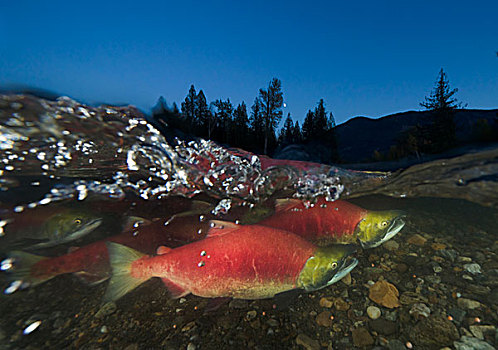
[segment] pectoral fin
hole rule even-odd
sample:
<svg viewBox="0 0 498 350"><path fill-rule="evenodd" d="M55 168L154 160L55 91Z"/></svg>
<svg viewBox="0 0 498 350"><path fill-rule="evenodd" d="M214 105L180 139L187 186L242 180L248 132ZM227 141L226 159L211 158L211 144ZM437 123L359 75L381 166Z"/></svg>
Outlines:
<svg viewBox="0 0 498 350"><path fill-rule="evenodd" d="M168 253L173 249L165 246L159 246L156 251L156 254L159 255L163 255Z"/></svg>
<svg viewBox="0 0 498 350"><path fill-rule="evenodd" d="M169 293L172 298L175 299L182 297L189 294L190 292L184 289L170 280L165 278L162 278L162 280L168 290Z"/></svg>
<svg viewBox="0 0 498 350"><path fill-rule="evenodd" d="M239 225L232 222L217 220L210 220L210 225L211 227L208 232L206 237L213 237L226 234L227 233L239 228L240 227Z"/></svg>

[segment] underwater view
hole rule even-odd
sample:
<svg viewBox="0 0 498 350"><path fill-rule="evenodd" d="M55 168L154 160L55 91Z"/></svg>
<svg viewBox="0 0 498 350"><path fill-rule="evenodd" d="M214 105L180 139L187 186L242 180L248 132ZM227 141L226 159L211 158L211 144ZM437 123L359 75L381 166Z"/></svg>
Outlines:
<svg viewBox="0 0 498 350"><path fill-rule="evenodd" d="M271 158L199 138L188 139L169 133L133 107L89 106L66 97L50 100L23 94L0 95L0 284L0 349L357 349L493 349L498 348L498 148L488 148L453 157L420 163L392 172L354 170L319 163Z"/></svg>

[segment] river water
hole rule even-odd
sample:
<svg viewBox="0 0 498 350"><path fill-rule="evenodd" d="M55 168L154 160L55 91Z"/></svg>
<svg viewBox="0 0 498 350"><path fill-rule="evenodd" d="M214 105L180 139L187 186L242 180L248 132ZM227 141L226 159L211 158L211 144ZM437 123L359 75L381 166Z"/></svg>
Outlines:
<svg viewBox="0 0 498 350"><path fill-rule="evenodd" d="M417 165L392 173L352 171L327 165L279 161L234 149L227 149L205 140L187 141L163 136L138 110L128 107L90 107L65 97L52 101L21 95L0 96L0 246L2 294L0 301L0 349L49 349L68 348L95 349L206 349L243 348L266 349L351 349L355 348L420 349L492 349L498 345L498 233L498 149L493 149ZM85 269L69 270L75 259L63 260L57 265L58 273L33 279L30 262L41 257L59 257L110 239L136 247L144 253L155 255L158 246L179 247L204 239L213 219L250 224L273 214L275 198L294 198L311 207L319 197L331 202L342 199L368 210L403 210L406 214L403 230L381 246L357 251L358 265L342 280L318 291L290 293L275 298L222 300L189 295L173 299L159 279L153 278L116 301L102 302L111 272L107 262L99 263L79 258ZM74 228L69 224L80 227L73 236L66 235ZM380 299L371 293L382 286Z"/></svg>

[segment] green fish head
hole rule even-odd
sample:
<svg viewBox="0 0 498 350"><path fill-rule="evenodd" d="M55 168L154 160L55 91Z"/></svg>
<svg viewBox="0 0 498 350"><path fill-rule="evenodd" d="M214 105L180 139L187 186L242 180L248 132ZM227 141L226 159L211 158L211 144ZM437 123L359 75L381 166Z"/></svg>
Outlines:
<svg viewBox="0 0 498 350"><path fill-rule="evenodd" d="M75 211L69 210L55 215L49 218L45 224L44 227L45 236L51 241L69 241L77 239L95 230L102 222L102 218L93 213L81 211Z"/></svg>
<svg viewBox="0 0 498 350"><path fill-rule="evenodd" d="M376 247L390 239L394 236L404 227L405 223L403 219L406 215L405 212L398 210L388 210L384 211L369 211L365 218L360 221L356 227L355 234L363 249Z"/></svg>
<svg viewBox="0 0 498 350"><path fill-rule="evenodd" d="M316 252L306 262L298 278L298 287L308 291L314 291L330 285L340 280L357 265L358 260L350 255L358 249L353 245L333 245L317 248Z"/></svg>

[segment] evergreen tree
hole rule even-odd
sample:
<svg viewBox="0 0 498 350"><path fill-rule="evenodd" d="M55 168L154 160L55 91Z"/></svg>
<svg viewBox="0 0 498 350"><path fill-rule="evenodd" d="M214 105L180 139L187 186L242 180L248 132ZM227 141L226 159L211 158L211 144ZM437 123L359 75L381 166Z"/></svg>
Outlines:
<svg viewBox="0 0 498 350"><path fill-rule="evenodd" d="M263 153L268 155L269 143L273 140L275 140L275 130L279 123L282 116L283 94L281 90L281 81L274 77L270 82L268 88L259 90L259 98L261 102L264 131L264 148Z"/></svg>
<svg viewBox="0 0 498 350"><path fill-rule="evenodd" d="M153 120L157 121L156 127L157 125L162 132L166 134L170 131L175 130L183 133L187 131L186 125L179 112L177 107L174 102L172 108L169 107L164 97L162 95L158 100L156 104L152 109L152 116Z"/></svg>
<svg viewBox="0 0 498 350"><path fill-rule="evenodd" d="M198 135L211 139L211 134L214 128L214 119L206 101L206 98L202 90L199 90L199 93L197 94L195 106L195 118L198 122Z"/></svg>
<svg viewBox="0 0 498 350"><path fill-rule="evenodd" d="M296 122L293 129L293 143L300 143L304 140L303 139L300 126L298 121L296 121Z"/></svg>
<svg viewBox="0 0 498 350"><path fill-rule="evenodd" d="M327 120L327 131L325 136L326 142L328 145L331 151L331 155L330 160L332 162L339 162L338 144L336 130L335 131L336 124L335 119L332 112L329 113L329 117Z"/></svg>
<svg viewBox="0 0 498 350"><path fill-rule="evenodd" d="M228 98L226 101L219 99L212 103L217 110L215 114L216 118L216 122L218 130L217 131L218 140L223 143L229 143L229 135L231 130L233 106Z"/></svg>
<svg viewBox="0 0 498 350"><path fill-rule="evenodd" d="M458 109L463 107L461 103L457 103L457 99L452 97L459 90L456 88L451 90L447 77L442 68L439 73L438 79L435 86L430 95L425 97L425 101L419 104L428 110L435 111L445 111Z"/></svg>
<svg viewBox="0 0 498 350"><path fill-rule="evenodd" d="M152 109L152 115L162 115L166 113L169 109L167 105L167 103L164 97L162 96L161 95L156 104Z"/></svg>
<svg viewBox="0 0 498 350"><path fill-rule="evenodd" d="M335 120L333 114L326 111L324 99L320 99L313 112L309 109L304 121L302 131L302 138L304 142L309 143L326 146L326 151L321 154L322 161L327 162L334 162L338 161L338 150L335 128Z"/></svg>
<svg viewBox="0 0 498 350"><path fill-rule="evenodd" d="M290 113L288 113L287 117L284 123L284 125L280 131L278 140L279 144L283 146L289 144L294 143L294 126Z"/></svg>
<svg viewBox="0 0 498 350"><path fill-rule="evenodd" d="M456 141L455 133L456 129L454 118L454 113L456 109L464 107L452 96L459 90L457 89L450 89L449 82L442 68L441 69L434 88L429 96L425 97L425 101L419 104L423 107L433 112L435 118L431 130L431 134L429 138L429 142L431 145L430 152L435 153L443 151L450 148L455 145Z"/></svg>
<svg viewBox="0 0 498 350"><path fill-rule="evenodd" d="M246 148L247 144L247 140L249 129L249 121L247 113L247 110L245 102L238 105L233 114L233 122L234 130L232 134L233 138L233 144L238 147Z"/></svg>
<svg viewBox="0 0 498 350"><path fill-rule="evenodd" d="M330 111L329 116L327 123L327 128L330 130L335 128L336 126L335 118L334 117L332 111L331 113Z"/></svg>
<svg viewBox="0 0 498 350"><path fill-rule="evenodd" d="M253 141L251 150L259 153L263 150L264 144L264 126L262 114L262 108L260 99L256 96L253 106L251 107L250 128L250 133L252 137Z"/></svg>
<svg viewBox="0 0 498 350"><path fill-rule="evenodd" d="M180 112L176 102L173 102L172 107L172 113L174 113L176 115L180 115Z"/></svg>
<svg viewBox="0 0 498 350"><path fill-rule="evenodd" d="M310 110L308 110L307 114L303 123L302 132L303 141L308 142L312 140L314 136L314 121L315 117L314 113Z"/></svg>
<svg viewBox="0 0 498 350"><path fill-rule="evenodd" d="M185 120L187 127L188 132L192 132L196 115L196 97L197 97L194 85L192 84L189 90L188 94L185 99L181 106L182 115Z"/></svg>
<svg viewBox="0 0 498 350"><path fill-rule="evenodd" d="M324 137L328 130L328 123L327 112L326 112L323 99L320 99L316 108L314 112L313 129L312 127L313 133L313 138L317 138L320 139Z"/></svg>

